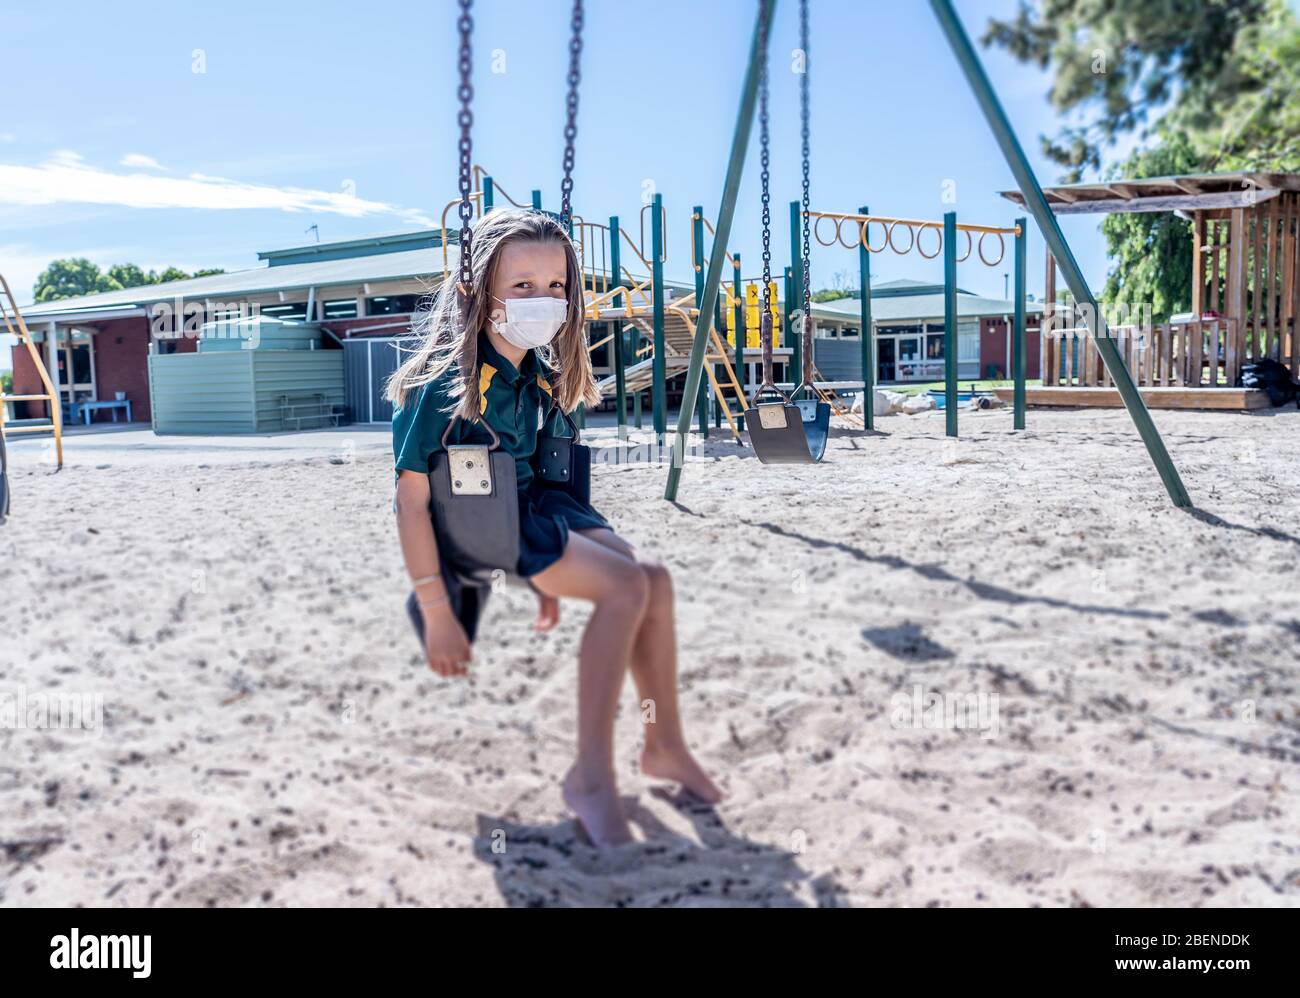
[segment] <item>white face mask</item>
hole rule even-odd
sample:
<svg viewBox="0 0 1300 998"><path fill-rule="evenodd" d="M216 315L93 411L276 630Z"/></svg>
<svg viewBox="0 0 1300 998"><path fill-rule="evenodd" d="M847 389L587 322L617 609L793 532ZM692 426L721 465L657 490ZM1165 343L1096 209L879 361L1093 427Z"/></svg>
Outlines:
<svg viewBox="0 0 1300 998"><path fill-rule="evenodd" d="M499 299L505 307L505 321L492 321L493 328L510 344L521 349L540 347L549 343L562 327L567 317L568 305L567 300L547 296L523 298Z"/></svg>

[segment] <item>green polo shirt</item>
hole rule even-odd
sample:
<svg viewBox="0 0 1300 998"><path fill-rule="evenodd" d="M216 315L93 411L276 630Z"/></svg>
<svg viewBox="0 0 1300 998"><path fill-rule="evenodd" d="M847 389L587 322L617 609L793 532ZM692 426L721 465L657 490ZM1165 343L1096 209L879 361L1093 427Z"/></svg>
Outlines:
<svg viewBox="0 0 1300 998"><path fill-rule="evenodd" d="M516 458L517 485L522 490L534 475L529 461L535 453L541 405L550 402L549 371L534 350L527 351L518 369L494 348L486 334L481 332L478 339L478 374L482 417L500 435L501 447ZM405 406L394 410L392 420L393 443L396 468L427 473L431 455L442 448L441 438L450 418L448 410L454 404L448 389L455 374L454 368L409 396ZM458 420L447 441L454 444L491 442L489 436L476 424Z"/></svg>

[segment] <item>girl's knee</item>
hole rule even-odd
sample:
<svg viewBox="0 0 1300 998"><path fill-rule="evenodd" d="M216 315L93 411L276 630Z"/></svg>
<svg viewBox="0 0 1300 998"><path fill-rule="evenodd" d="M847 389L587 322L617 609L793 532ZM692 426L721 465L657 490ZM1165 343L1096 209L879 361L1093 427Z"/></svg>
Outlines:
<svg viewBox="0 0 1300 998"><path fill-rule="evenodd" d="M651 593L651 585L649 577L636 563L628 561L617 569L613 574L604 601L623 606L639 615L643 612L650 599Z"/></svg>
<svg viewBox="0 0 1300 998"><path fill-rule="evenodd" d="M646 578L648 589L648 598L651 603L657 605L670 603L673 597L673 588L671 575L668 569L662 562L655 560L646 560L639 563L642 572Z"/></svg>

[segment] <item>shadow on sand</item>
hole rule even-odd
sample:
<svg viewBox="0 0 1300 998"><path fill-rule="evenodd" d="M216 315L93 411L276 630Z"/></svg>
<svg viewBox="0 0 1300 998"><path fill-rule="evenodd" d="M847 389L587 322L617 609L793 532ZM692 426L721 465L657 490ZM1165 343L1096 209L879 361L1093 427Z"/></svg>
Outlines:
<svg viewBox="0 0 1300 998"><path fill-rule="evenodd" d="M808 907L795 888L807 880L818 907L844 907L844 890L830 874L815 878L800 867L797 853L755 842L727 830L716 809L689 796L656 789L650 793L691 823L694 838L668 827L634 796L623 797L624 810L644 841L602 853L591 846L573 820L544 825L523 824L500 816L479 815L474 850L477 858L493 867L500 895L509 907Z"/></svg>

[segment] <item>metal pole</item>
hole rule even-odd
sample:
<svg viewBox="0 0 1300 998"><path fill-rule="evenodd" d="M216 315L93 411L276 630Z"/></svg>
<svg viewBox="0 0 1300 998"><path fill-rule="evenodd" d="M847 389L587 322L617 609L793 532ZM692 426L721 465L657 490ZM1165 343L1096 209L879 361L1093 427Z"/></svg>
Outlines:
<svg viewBox="0 0 1300 998"><path fill-rule="evenodd" d="M784 293L784 299L786 303L786 322L783 343L785 347L794 351L786 363L784 376L794 383L793 371L797 369L796 365L798 337L795 328L795 321L792 317L796 310L793 274L793 267L785 267L783 271Z"/></svg>
<svg viewBox="0 0 1300 998"><path fill-rule="evenodd" d="M697 328L704 318L700 309L703 291L704 278L703 263L703 242L704 238L703 207L696 204L693 209L692 221L694 254L693 264L695 280L695 301L697 312ZM708 439L708 429L706 397L706 388L703 379L700 379L697 405L700 431L703 438Z"/></svg>
<svg viewBox="0 0 1300 998"><path fill-rule="evenodd" d="M734 254L733 259L733 295L735 303L733 320L735 363L735 371L743 392L748 392L748 383L744 358L747 334L745 319L744 290L742 283L741 260L740 254ZM739 430L744 431L744 406L748 398L748 394L740 401L741 412L736 421Z"/></svg>
<svg viewBox="0 0 1300 998"><path fill-rule="evenodd" d="M613 352L615 373L617 420L620 438L626 435L627 423L627 406L625 372L624 339L624 328L622 320L613 320ZM620 231L618 215L609 218L611 279L615 287L622 287L620 251ZM615 308L622 308L627 296L620 293L613 296L612 303Z"/></svg>
<svg viewBox="0 0 1300 998"><path fill-rule="evenodd" d="M801 241L801 203L793 200L790 204L790 240L792 264L790 270L790 297L787 309L790 320L789 326L791 346L793 350L789 377L792 383L802 383L802 325L805 318L802 314L804 306L803 297L803 267Z"/></svg>
<svg viewBox="0 0 1300 998"><path fill-rule="evenodd" d="M1012 348L1014 387L1014 430L1024 430L1026 425L1025 413L1026 399L1025 381L1026 373L1026 299L1027 218L1018 218L1015 223L1019 230L1015 243L1014 275L1015 279L1014 327Z"/></svg>
<svg viewBox="0 0 1300 998"><path fill-rule="evenodd" d="M531 198L532 208L538 211L542 211L542 196L540 190L534 189L531 193Z"/></svg>
<svg viewBox="0 0 1300 998"><path fill-rule="evenodd" d="M484 176L482 191L483 195L482 204L482 213L487 214L494 206L494 183L491 176Z"/></svg>
<svg viewBox="0 0 1300 998"><path fill-rule="evenodd" d="M652 222L652 270L653 342L654 348L652 369L653 377L652 392L653 422L657 443L662 446L666 432L666 371L664 325L664 287L663 268L662 195L657 193L653 195ZM683 408L689 408L683 401Z"/></svg>
<svg viewBox="0 0 1300 998"><path fill-rule="evenodd" d="M943 215L944 255L944 307L945 327L944 338L945 402L946 434L951 437L958 437L957 333L957 309L956 298L957 276L956 247L957 241L956 212L948 212ZM922 337L922 361L926 359L927 337Z"/></svg>
<svg viewBox="0 0 1300 998"><path fill-rule="evenodd" d="M723 297L720 292L715 308L714 323L714 329L720 332L724 329L723 316ZM723 400L720 394L714 401L713 411L714 417L714 427L720 429L721 427ZM715 374L721 382L726 373L722 365L715 365ZM723 351L725 356L725 342Z"/></svg>
<svg viewBox="0 0 1300 998"><path fill-rule="evenodd" d="M949 0L931 0L931 5L1024 197L1028 209L1034 217L1076 300L1083 305L1087 313L1085 317L1094 334L1099 352L1141 437L1174 505L1178 507L1192 507L1192 502L1158 431L1119 353L1093 295L1051 210L981 64Z"/></svg>
<svg viewBox="0 0 1300 998"><path fill-rule="evenodd" d="M760 8L756 21L721 201L714 238L717 246L726 247L729 243L744 161L752 127L759 83L759 20L763 13ZM692 415L690 411L700 379L702 364L721 277L724 253L711 253L706 279L704 300L699 303L703 318L697 325L687 373L686 386L664 498L675 501L684 457L685 442ZM776 0L767 0L769 21L776 8ZM713 141L710 135L706 140L705 149Z"/></svg>
<svg viewBox="0 0 1300 998"><path fill-rule="evenodd" d="M864 430L874 431L874 381L875 367L874 344L872 332L872 316L870 262L870 254L860 241L859 254L861 299L860 306L860 330L862 375L864 383L863 398L863 408ZM869 207L863 206L858 210L864 216L869 214Z"/></svg>

